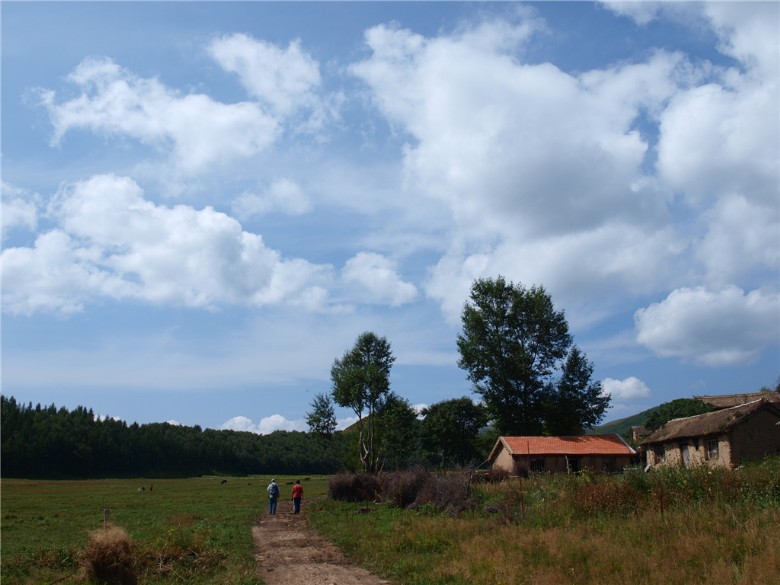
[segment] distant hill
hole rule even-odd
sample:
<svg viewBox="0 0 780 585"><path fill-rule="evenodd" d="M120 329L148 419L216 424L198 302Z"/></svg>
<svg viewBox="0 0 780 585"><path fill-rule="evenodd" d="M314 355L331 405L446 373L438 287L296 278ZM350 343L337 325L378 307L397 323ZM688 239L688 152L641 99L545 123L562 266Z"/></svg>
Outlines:
<svg viewBox="0 0 780 585"><path fill-rule="evenodd" d="M613 421L589 430L586 434L592 435L595 434L618 434L624 437L630 438L630 430L632 426L644 426L650 414L660 408L656 406L631 416Z"/></svg>

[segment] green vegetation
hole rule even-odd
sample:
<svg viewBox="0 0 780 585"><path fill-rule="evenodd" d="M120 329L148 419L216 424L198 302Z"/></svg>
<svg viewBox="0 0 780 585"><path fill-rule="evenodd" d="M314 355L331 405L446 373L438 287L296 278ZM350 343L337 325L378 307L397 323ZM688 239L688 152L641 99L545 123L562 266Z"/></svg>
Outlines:
<svg viewBox="0 0 780 585"><path fill-rule="evenodd" d="M339 432L328 438L308 433L279 431L263 436L248 432L205 429L159 423L141 425L108 419L97 419L92 411L80 406L72 411L52 405L47 407L18 404L13 397L1 396L2 419L1 426L2 477L53 478L137 477L184 477L208 474L256 474L271 473L326 474L338 471L345 440Z"/></svg>
<svg viewBox="0 0 780 585"><path fill-rule="evenodd" d="M669 420L697 415L712 411L713 407L697 399L691 399L681 398L659 405L648 417L645 425L649 431L654 431L666 424Z"/></svg>
<svg viewBox="0 0 780 585"><path fill-rule="evenodd" d="M381 434L377 424L383 408L391 395L389 381L390 370L395 360L390 344L385 337L379 337L372 332L363 332L357 339L352 349L346 352L342 358L334 360L331 370L333 400L340 406L349 408L357 415L358 442L357 449L363 472L373 472L380 471L383 454L380 446Z"/></svg>
<svg viewBox="0 0 780 585"><path fill-rule="evenodd" d="M175 583L245 585L262 583L252 553L251 525L267 508L266 487L271 477L205 477L196 479L56 481L2 480L2 580L4 585L28 583L80 583L80 559L88 545L90 532L103 527L104 509L110 509L110 521L127 532L133 544L139 582L151 585ZM322 496L326 489L326 480L320 476L303 480L307 499ZM285 495L296 477L277 477Z"/></svg>
<svg viewBox="0 0 780 585"><path fill-rule="evenodd" d="M630 441L631 427L636 426L645 426L648 418L658 407L654 407L634 415L606 423L588 430L586 434L618 434Z"/></svg>
<svg viewBox="0 0 780 585"><path fill-rule="evenodd" d="M338 544L352 559L397 583L408 585L575 584L631 583L638 585L660 583L686 585L692 583L769 585L780 581L780 550L776 544L780 535L780 457L737 470L707 469L669 469L647 475L635 469L623 475L537 475L528 479L472 486L476 509L456 516L438 513L432 505L403 509L392 505L321 501L309 516L317 530Z"/></svg>
<svg viewBox="0 0 780 585"><path fill-rule="evenodd" d="M462 312L463 329L456 339L460 357L458 365L466 371L475 391L481 396L490 419L500 435L577 435L599 423L610 403L610 396L604 393L600 382L592 380L593 365L574 343L563 311L556 311L551 297L542 286L525 287L505 280L501 275L495 279L483 278L475 281Z"/></svg>

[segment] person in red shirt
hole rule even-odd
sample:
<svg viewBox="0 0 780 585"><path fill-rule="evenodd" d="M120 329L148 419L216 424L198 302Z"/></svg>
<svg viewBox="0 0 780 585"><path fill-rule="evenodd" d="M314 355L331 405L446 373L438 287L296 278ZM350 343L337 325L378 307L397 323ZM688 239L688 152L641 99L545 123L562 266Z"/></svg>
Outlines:
<svg viewBox="0 0 780 585"><path fill-rule="evenodd" d="M303 488L300 484L300 480L296 480L296 481L292 489L292 496L294 508L294 513L298 514L300 511L301 500L303 496Z"/></svg>

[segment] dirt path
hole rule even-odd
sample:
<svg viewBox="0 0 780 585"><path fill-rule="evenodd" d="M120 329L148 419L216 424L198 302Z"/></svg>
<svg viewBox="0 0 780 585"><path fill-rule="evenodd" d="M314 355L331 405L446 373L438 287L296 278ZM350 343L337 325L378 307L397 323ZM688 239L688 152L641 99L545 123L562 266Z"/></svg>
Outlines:
<svg viewBox="0 0 780 585"><path fill-rule="evenodd" d="M378 578L364 569L350 564L337 548L317 535L307 524L304 513L296 515L289 511L281 511L285 503L280 501L280 510L274 517L267 514L260 517L252 528L255 550L255 557L259 565L262 577L267 585L388 585L389 582Z"/></svg>

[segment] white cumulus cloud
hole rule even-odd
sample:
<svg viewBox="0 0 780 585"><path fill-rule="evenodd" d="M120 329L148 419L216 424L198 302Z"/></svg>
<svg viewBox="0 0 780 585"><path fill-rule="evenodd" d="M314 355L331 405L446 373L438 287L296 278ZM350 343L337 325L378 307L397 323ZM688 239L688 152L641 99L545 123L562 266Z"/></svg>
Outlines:
<svg viewBox="0 0 780 585"><path fill-rule="evenodd" d="M257 104L250 102L227 104L219 102L204 94L181 95L154 78L141 78L126 70L107 58L84 60L67 79L81 89L81 95L70 100L59 102L54 91L40 90L41 102L48 110L54 129L53 143L59 143L67 132L77 129L83 129L110 136L128 136L163 151L172 148L175 162L185 172L198 172L216 162L252 156L266 148L275 140L280 130L277 118L264 112Z"/></svg>
<svg viewBox="0 0 780 585"><path fill-rule="evenodd" d="M40 202L40 198L37 194L28 192L2 181L0 185L0 214L2 237L4 242L10 230L21 229L33 232L37 227Z"/></svg>
<svg viewBox="0 0 780 585"><path fill-rule="evenodd" d="M730 366L750 363L755 360L763 349L777 342L777 329L780 316L780 295L776 291L754 290L747 293L737 287L730 286L716 292L702 287L677 289L663 301L637 311L635 315L638 342L661 356L681 358L709 366Z"/></svg>
<svg viewBox="0 0 780 585"><path fill-rule="evenodd" d="M245 219L274 212L283 213L291 215L301 215L309 212L312 208L311 200L297 183L289 179L278 179L272 183L264 194L259 195L251 193L245 193L238 197L232 204L232 210L240 219Z"/></svg>
<svg viewBox="0 0 780 585"><path fill-rule="evenodd" d="M404 281L398 276L396 264L389 259L379 254L374 253L360 252L347 261L342 271L342 278L349 285L359 287L352 293L355 297L370 303L398 306L411 302L417 297L417 289L413 284Z"/></svg>
<svg viewBox="0 0 780 585"><path fill-rule="evenodd" d="M607 378L602 381L602 387L605 393L610 395L614 401L623 402L649 397L651 393L647 385L641 380L633 376L622 380Z"/></svg>
<svg viewBox="0 0 780 585"><path fill-rule="evenodd" d="M63 186L50 203L48 214L59 222L60 228L39 236L33 248L10 248L3 251L4 310L27 314L40 309L71 311L80 310L89 296L105 296L196 307L209 307L224 303L260 306L283 303L317 310L326 300L325 286L329 280L330 267L315 265L301 259L284 260L278 252L266 247L260 235L243 231L238 221L209 207L200 210L185 205L161 206L145 199L140 187L131 179L112 175L99 175L87 180Z"/></svg>
<svg viewBox="0 0 780 585"><path fill-rule="evenodd" d="M262 418L259 422L255 423L250 418L243 416L237 416L230 419L221 425L219 429L249 432L264 435L269 434L277 430L292 431L303 431L307 430L305 423L301 420L290 420L278 414L275 414L270 416Z"/></svg>
<svg viewBox="0 0 780 585"><path fill-rule="evenodd" d="M295 109L312 102L315 96L313 92L321 83L318 63L309 54L302 50L299 40L291 42L285 50L270 43L242 34L233 34L214 39L209 47L209 53L225 70L237 74L242 84L251 95L267 104L277 113L286 115Z"/></svg>

